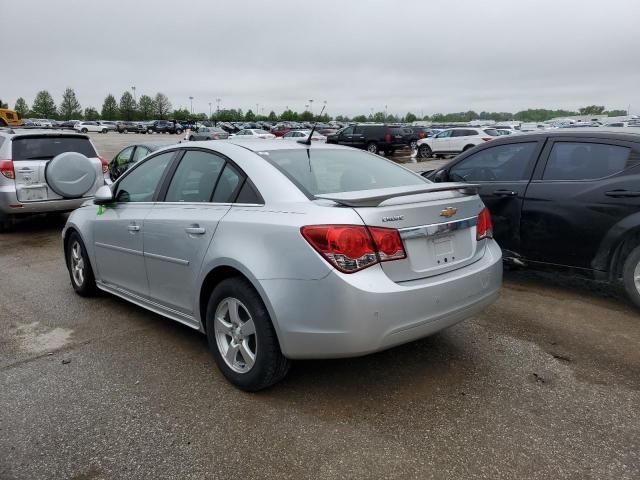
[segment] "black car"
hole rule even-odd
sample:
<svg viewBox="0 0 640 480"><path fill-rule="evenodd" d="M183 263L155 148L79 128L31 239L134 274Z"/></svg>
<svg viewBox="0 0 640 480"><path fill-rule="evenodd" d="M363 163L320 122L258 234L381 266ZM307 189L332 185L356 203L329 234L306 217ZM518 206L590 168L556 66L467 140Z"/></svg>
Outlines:
<svg viewBox="0 0 640 480"><path fill-rule="evenodd" d="M147 130L147 133L160 133L181 134L183 131L182 124L166 120L157 120L152 122L151 122L146 126Z"/></svg>
<svg viewBox="0 0 640 480"><path fill-rule="evenodd" d="M122 133L126 134L130 132L134 133L141 133L142 130L140 124L135 122L129 121L116 121L116 130L118 133Z"/></svg>
<svg viewBox="0 0 640 480"><path fill-rule="evenodd" d="M157 142L149 142L131 145L124 148L109 162L108 168L111 181L114 181L133 165L148 155L152 152L164 147L175 144L175 142L169 141L159 141Z"/></svg>
<svg viewBox="0 0 640 480"><path fill-rule="evenodd" d="M373 153L377 153L381 151L388 155L393 154L395 150L406 147L407 145L403 128L384 125L353 125L340 130L334 134L327 136L327 143L350 146L367 150Z"/></svg>
<svg viewBox="0 0 640 480"><path fill-rule="evenodd" d="M558 130L501 137L464 152L445 166L424 175L435 182L452 181L478 184L480 195L492 214L495 238L502 247L505 261L521 266L560 268L623 286L632 301L640 307L640 135L623 130L590 129L585 131L571 130Z"/></svg>
<svg viewBox="0 0 640 480"><path fill-rule="evenodd" d="M406 132L407 130L406 140L411 149L418 149L417 141L421 139L431 137L433 134L432 130L428 127L422 126L410 126L405 128Z"/></svg>

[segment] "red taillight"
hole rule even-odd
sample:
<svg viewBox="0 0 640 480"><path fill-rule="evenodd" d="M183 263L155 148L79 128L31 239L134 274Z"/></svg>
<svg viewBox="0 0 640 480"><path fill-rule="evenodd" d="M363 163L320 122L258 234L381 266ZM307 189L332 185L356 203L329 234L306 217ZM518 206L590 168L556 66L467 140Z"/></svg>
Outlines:
<svg viewBox="0 0 640 480"><path fill-rule="evenodd" d="M419 134L419 138L421 139L426 137L426 133L424 132L420 132Z"/></svg>
<svg viewBox="0 0 640 480"><path fill-rule="evenodd" d="M477 230L476 237L478 241L484 239L493 238L493 229L491 217L489 210L485 207L480 213L478 217Z"/></svg>
<svg viewBox="0 0 640 480"><path fill-rule="evenodd" d="M304 238L331 264L344 273L352 273L363 269L380 262L406 258L406 256L398 230L393 229L352 225L315 225L302 227L301 232Z"/></svg>
<svg viewBox="0 0 640 480"><path fill-rule="evenodd" d="M386 144L387 143L391 143L391 134L387 133L384 138Z"/></svg>
<svg viewBox="0 0 640 480"><path fill-rule="evenodd" d="M10 160L0 160L0 174L9 179L15 179L15 175L14 166L13 162Z"/></svg>
<svg viewBox="0 0 640 480"><path fill-rule="evenodd" d="M104 174L108 173L108 170L109 162L101 156L98 156L99 159L102 165L102 173Z"/></svg>
<svg viewBox="0 0 640 480"><path fill-rule="evenodd" d="M494 138L492 137L482 137L481 139L486 142L489 141L490 141Z"/></svg>

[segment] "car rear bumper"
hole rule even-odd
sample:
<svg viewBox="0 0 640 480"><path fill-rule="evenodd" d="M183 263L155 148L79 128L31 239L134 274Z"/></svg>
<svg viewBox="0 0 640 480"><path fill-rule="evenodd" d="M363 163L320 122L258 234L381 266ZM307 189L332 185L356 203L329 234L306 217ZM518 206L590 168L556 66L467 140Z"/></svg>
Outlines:
<svg viewBox="0 0 640 480"><path fill-rule="evenodd" d="M53 212L59 212L70 211L78 208L91 197L84 197L76 199L65 199L45 201L25 202L18 201L14 188L0 187L0 213L7 215L31 214Z"/></svg>
<svg viewBox="0 0 640 480"><path fill-rule="evenodd" d="M484 256L476 262L460 269L426 279L401 283L392 282L378 265L350 275L333 272L321 280L260 280L274 318L283 354L290 358L334 358L364 355L425 337L455 324L480 312L497 299L502 283L501 250L493 240L487 243Z"/></svg>

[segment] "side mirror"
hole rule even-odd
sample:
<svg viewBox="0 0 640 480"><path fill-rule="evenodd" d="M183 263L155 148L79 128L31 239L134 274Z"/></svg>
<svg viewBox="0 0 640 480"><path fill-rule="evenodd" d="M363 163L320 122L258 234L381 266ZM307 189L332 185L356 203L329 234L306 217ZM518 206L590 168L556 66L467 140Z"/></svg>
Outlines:
<svg viewBox="0 0 640 480"><path fill-rule="evenodd" d="M439 171L432 172L428 178L435 182L439 183L448 181L448 172L445 170L437 170Z"/></svg>
<svg viewBox="0 0 640 480"><path fill-rule="evenodd" d="M113 195L111 189L108 185L101 186L96 192L94 199L94 203L98 205L102 205L110 203L113 201Z"/></svg>

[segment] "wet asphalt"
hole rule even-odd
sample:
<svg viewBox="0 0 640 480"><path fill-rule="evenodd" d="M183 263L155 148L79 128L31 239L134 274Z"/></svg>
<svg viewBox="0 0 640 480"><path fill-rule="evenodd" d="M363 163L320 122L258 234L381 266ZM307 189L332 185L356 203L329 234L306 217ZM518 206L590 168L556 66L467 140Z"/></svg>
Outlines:
<svg viewBox="0 0 640 480"><path fill-rule="evenodd" d="M35 217L19 223L14 232L0 235L0 479L194 479L209 478L340 479L344 478L495 479L639 479L640 475L640 314L616 292L591 283L549 274L506 272L502 297L482 314L434 336L384 352L356 359L296 362L287 378L275 387L256 394L242 393L224 381L209 353L204 335L106 294L88 300L74 294L65 268L60 236L65 216Z"/></svg>

